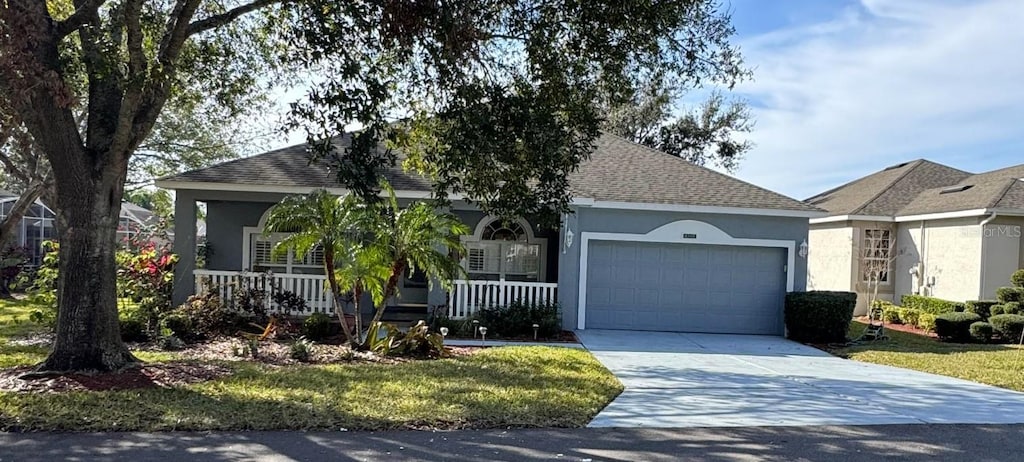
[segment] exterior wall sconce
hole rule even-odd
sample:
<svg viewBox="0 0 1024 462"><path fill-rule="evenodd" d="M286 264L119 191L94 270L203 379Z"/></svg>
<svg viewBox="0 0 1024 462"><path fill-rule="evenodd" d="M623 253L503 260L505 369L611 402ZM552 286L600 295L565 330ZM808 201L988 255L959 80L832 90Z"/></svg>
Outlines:
<svg viewBox="0 0 1024 462"><path fill-rule="evenodd" d="M805 238L799 247L798 254L801 258L806 258L808 254L809 250L808 242L807 242L806 238Z"/></svg>
<svg viewBox="0 0 1024 462"><path fill-rule="evenodd" d="M564 238L563 254L567 253L568 249L572 246L573 242L574 234L566 221L566 226Z"/></svg>

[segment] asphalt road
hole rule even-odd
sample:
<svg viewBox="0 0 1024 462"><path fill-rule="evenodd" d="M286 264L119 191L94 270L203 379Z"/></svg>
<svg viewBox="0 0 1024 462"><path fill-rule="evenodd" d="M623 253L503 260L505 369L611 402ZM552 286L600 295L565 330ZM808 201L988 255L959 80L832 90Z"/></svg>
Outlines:
<svg viewBox="0 0 1024 462"><path fill-rule="evenodd" d="M254 460L263 461L540 461L544 460L567 461L838 461L925 460L986 462L1024 460L1024 425L896 425L892 426L647 429L600 428L431 432L406 431L386 432L308 432L138 433L83 434L79 433L0 433L0 462L57 461L184 461L193 462Z"/></svg>

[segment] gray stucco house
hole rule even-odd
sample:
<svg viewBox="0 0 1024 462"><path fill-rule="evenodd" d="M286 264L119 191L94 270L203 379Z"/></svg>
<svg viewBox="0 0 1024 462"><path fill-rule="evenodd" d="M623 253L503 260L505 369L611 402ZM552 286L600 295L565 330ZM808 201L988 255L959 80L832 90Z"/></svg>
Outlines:
<svg viewBox="0 0 1024 462"><path fill-rule="evenodd" d="M507 224L456 198L451 208L474 232L464 238L467 249L463 262L470 280L458 281L452 294L412 273L401 282L400 299L388 303L427 312L428 307L446 306L450 317L464 317L483 304L503 304L515 299L560 302L565 329L620 329L761 334L781 334L784 293L806 289L807 265L800 249L806 249L809 218L824 215L818 208L614 136L602 135L593 154L571 177L574 213L565 215L556 229L545 229L525 218ZM269 251L275 238L260 235L269 208L285 196L322 188L344 195L326 168L308 162L305 146L298 145L161 179L156 185L176 191L176 252L180 255L175 284L175 302L181 302L195 290L197 276L223 283L270 268L281 285L301 293L315 310L328 310L317 255L272 260ZM402 202L430 197L429 181L396 168L385 173ZM207 243L211 251L204 269L195 269L196 202L207 204Z"/></svg>

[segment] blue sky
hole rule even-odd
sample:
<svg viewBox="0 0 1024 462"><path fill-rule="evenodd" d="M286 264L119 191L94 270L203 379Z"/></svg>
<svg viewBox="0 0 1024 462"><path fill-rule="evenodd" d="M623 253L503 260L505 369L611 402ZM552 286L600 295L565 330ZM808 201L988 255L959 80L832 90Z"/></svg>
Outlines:
<svg viewBox="0 0 1024 462"><path fill-rule="evenodd" d="M735 92L751 100L758 123L749 138L756 144L736 174L743 179L801 199L839 184L899 162L923 157L969 171L978 172L1024 162L1024 18L1024 3L1019 0L733 0L727 4L733 14L739 44L748 63L754 68L754 80L740 85Z"/></svg>
<svg viewBox="0 0 1024 462"><path fill-rule="evenodd" d="M735 174L741 179L801 199L902 161L925 158L975 172L1024 163L1024 0L722 0L733 15L737 42L755 76L735 89L736 94L749 100L758 123L749 137L755 145ZM304 142L302 133L294 133L272 144L281 145ZM295 89L281 99L291 101L302 95Z"/></svg>

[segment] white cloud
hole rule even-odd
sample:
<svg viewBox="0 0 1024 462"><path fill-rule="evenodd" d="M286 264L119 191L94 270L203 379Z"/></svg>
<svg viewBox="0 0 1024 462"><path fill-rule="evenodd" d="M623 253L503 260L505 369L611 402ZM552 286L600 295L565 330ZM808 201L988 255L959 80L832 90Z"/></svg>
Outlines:
<svg viewBox="0 0 1024 462"><path fill-rule="evenodd" d="M981 146L1024 142L1024 60L1019 58L1024 44L1024 5L1018 0L1002 0L943 2L920 0L862 0L861 4L838 13L835 18L822 23L768 33L741 41L747 61L755 67L755 80L737 88L753 100L758 124L750 137L756 144L737 174L742 178L800 199L902 160L921 157L950 162L959 168L981 170L984 162L964 163ZM1021 163L1024 159L1007 158L995 163L1000 166Z"/></svg>

